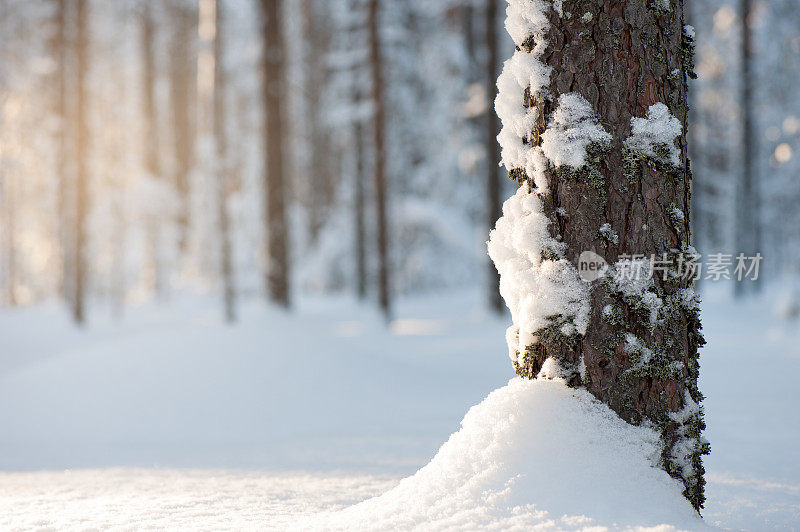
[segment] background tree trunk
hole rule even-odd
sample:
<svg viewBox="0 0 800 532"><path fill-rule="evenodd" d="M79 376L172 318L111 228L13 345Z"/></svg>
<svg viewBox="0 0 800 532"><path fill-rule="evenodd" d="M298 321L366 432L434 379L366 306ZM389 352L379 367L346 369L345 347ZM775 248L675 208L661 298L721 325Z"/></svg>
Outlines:
<svg viewBox="0 0 800 532"><path fill-rule="evenodd" d="M158 180L162 178L159 135L158 114L156 95L156 86L157 73L154 50L156 34L156 29L153 11L153 5L149 2L142 3L141 24L142 84L144 126L145 169L150 179ZM162 260L162 241L161 237L165 220L161 218L165 214L148 210L146 214L147 218L147 236L150 248L149 267L151 271L153 292L162 298L166 292L166 270Z"/></svg>
<svg viewBox="0 0 800 532"><path fill-rule="evenodd" d="M159 150L156 101L155 91L156 75L156 70L154 50L155 26L151 2L142 3L141 26L142 79L143 111L145 119L145 136L144 140L145 154L145 169L152 177L161 177Z"/></svg>
<svg viewBox="0 0 800 532"><path fill-rule="evenodd" d="M367 64L365 58L354 60L348 72L352 120L353 166L353 239L355 255L355 287L358 298L364 300L367 294L367 241L365 217L365 203L367 179L367 155L364 117L362 111L368 90ZM349 0L346 5L350 13L347 26L343 30L347 35L345 47L349 50L366 50L366 13L364 0Z"/></svg>
<svg viewBox="0 0 800 532"><path fill-rule="evenodd" d="M195 139L195 126L194 121L196 101L195 94L197 73L196 69L197 9L190 3L183 0L170 3L173 34L170 41L170 104L172 115L172 128L175 162L173 172L173 182L180 201L177 212L180 247L182 251L186 251L188 241L189 205L189 176L192 169Z"/></svg>
<svg viewBox="0 0 800 532"><path fill-rule="evenodd" d="M75 47L76 51L77 75L75 96L76 114L76 188L74 273L73 318L78 323L85 322L85 300L87 280L87 259L86 255L87 239L86 221L88 209L88 183L89 179L88 162L88 117L86 88L88 64L88 0L76 0L76 38Z"/></svg>
<svg viewBox="0 0 800 532"><path fill-rule="evenodd" d="M675 265L677 252L686 251L689 244L689 210L691 178L686 148L687 76L692 74L693 39L684 29L683 0L663 2L563 1L563 16L548 8L549 27L539 60L553 68L547 93L524 93L525 105L539 108L538 126L525 141L534 146L540 143L560 95L577 92L588 102L613 140L607 149L587 150L587 163L579 169L549 166L547 172L549 194L541 196L553 238L566 244L565 257L575 266L582 251L594 251L612 265L623 255L669 256ZM654 324L644 299L626 296L612 281L592 284L590 321L585 336L562 334L558 324L538 332L538 342L524 347L523 362L515 364L518 375L535 378L548 356L556 358L570 372L569 383L584 386L629 423L652 422L662 430L664 469L684 482L685 495L698 510L705 499L701 456L709 451L700 434L704 426L700 409L678 423L676 412L688 412L703 399L698 389L698 347L702 345L698 309L684 299L692 283L684 278L663 279L657 274L650 292L664 303ZM631 119L645 117L651 105L664 103L683 128L676 141L680 164L669 164L666 157L649 157L632 151L623 144L632 134ZM693 449L686 469L673 455L684 441ZM654 354L646 363L629 346L631 337ZM534 35L517 46L522 52L533 53ZM521 182L531 182L523 169L508 169ZM599 229L603 223L609 223L615 237L604 236Z"/></svg>
<svg viewBox="0 0 800 532"><path fill-rule="evenodd" d="M228 198L233 186L233 178L227 139L226 122L226 92L227 88L225 68L224 27L224 11L223 0L215 0L215 6L214 73L214 134L216 150L215 166L218 183L218 214L220 245L220 267L222 276L225 317L227 322L231 323L236 320L235 297L235 291L233 275L231 242L230 217L228 210Z"/></svg>
<svg viewBox="0 0 800 532"><path fill-rule="evenodd" d="M752 31L751 26L752 4L751 0L740 0L741 30L741 118L742 168L739 186L737 190L736 241L737 246L736 253L742 252L751 257L761 250L760 203L758 172L758 143L759 139L754 118L753 86L755 73L753 68ZM738 297L742 296L747 287L757 288L758 283L734 282L734 294Z"/></svg>
<svg viewBox="0 0 800 532"><path fill-rule="evenodd" d="M365 164L363 124L358 116L354 129L355 152L354 194L355 238L356 260L356 291L359 299L365 299L367 288L366 255L365 214Z"/></svg>
<svg viewBox="0 0 800 532"><path fill-rule="evenodd" d="M67 0L57 0L55 17L56 33L53 42L53 56L57 63L57 69L55 74L56 90L55 104L58 121L57 144L57 158L58 188L57 192L60 253L61 266L60 270L59 289L63 298L69 297L70 271L69 261L70 251L68 243L69 226L67 222L67 192L69 188L68 137L69 118L68 113L67 81L69 49L67 25L68 19Z"/></svg>
<svg viewBox="0 0 800 532"><path fill-rule="evenodd" d="M4 263L0 269L4 283L4 301L7 306L12 307L17 305L16 294L16 244L15 240L16 222L14 189L8 175L5 171L4 162L0 159L0 203L3 207L4 214L2 231L4 252Z"/></svg>
<svg viewBox="0 0 800 532"><path fill-rule="evenodd" d="M496 80L499 73L499 46L497 30L499 19L498 0L486 0L485 30L486 50L486 96L489 102L485 135L485 143L487 158L487 170L488 174L487 187L488 191L487 216L488 227L492 228L501 215L502 211L500 170L500 148L497 140L497 136L500 130L499 118L492 108L492 99L496 91ZM498 289L500 278L494 264L489 262L489 299L491 308L498 313L503 311L503 301Z"/></svg>
<svg viewBox="0 0 800 532"><path fill-rule="evenodd" d="M281 0L262 0L263 33L263 50L265 130L266 214L268 241L267 245L268 259L266 282L268 294L271 300L283 306L289 306L288 226L286 219L286 190L283 147L283 74L284 48L282 38Z"/></svg>
<svg viewBox="0 0 800 532"><path fill-rule="evenodd" d="M333 203L335 191L333 172L335 165L332 154L331 141L323 123L324 117L322 113L323 97L329 86L329 74L325 55L319 51L330 50L331 44L330 23L325 17L325 5L317 0L303 0L302 6L304 43L305 101L307 140L311 148L306 165L308 216L309 244L314 245L328 219L330 207Z"/></svg>
<svg viewBox="0 0 800 532"><path fill-rule="evenodd" d="M387 321L391 315L389 269L388 234L386 204L386 162L384 93L382 68L383 68L379 27L379 0L370 0L369 6L368 19L370 47L370 61L371 67L374 114L374 161L377 231L377 246L379 265L378 277L379 289L379 305Z"/></svg>

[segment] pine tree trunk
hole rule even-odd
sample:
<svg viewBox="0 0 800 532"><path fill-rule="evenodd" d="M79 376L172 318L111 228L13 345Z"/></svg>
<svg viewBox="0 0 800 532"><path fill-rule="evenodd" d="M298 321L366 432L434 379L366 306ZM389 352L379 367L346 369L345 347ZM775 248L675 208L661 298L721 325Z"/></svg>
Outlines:
<svg viewBox="0 0 800 532"><path fill-rule="evenodd" d="M61 267L59 283L59 289L62 296L66 298L70 294L69 285L69 257L67 213L67 192L69 188L68 161L68 131L67 64L68 55L67 22L67 0L58 0L55 15L56 34L53 43L53 57L57 63L56 80L56 114L58 118L57 149L58 205L57 220L58 218Z"/></svg>
<svg viewBox="0 0 800 532"><path fill-rule="evenodd" d="M85 322L85 297L87 281L86 248L87 240L86 221L88 209L88 182L89 178L87 153L88 135L88 118L86 86L88 65L88 0L76 0L76 52L77 74L75 102L76 108L76 188L74 272L73 317L77 323Z"/></svg>
<svg viewBox="0 0 800 532"><path fill-rule="evenodd" d="M352 104L355 115L353 119L354 167L353 185L354 193L354 221L355 275L356 293L359 299L365 299L367 292L367 251L365 217L365 204L367 169L364 120L360 111L367 92L365 87L366 81L360 74L366 70L366 65L359 61L352 64L351 78ZM363 0L349 0L347 7L353 14L353 21L346 30L350 35L350 46L355 47L366 44L363 42L364 6Z"/></svg>
<svg viewBox="0 0 800 532"><path fill-rule="evenodd" d="M525 316L517 314L508 338L517 374L528 379L538 376L548 358L556 361L560 376L573 386L583 386L630 423L653 422L662 432L664 469L684 482L684 494L698 510L705 501L702 456L709 449L699 434L704 427L698 387L698 349L703 342L691 281L684 277L655 275L651 284L632 291L610 273L590 283L578 279L579 256L586 250L597 253L617 272L633 263L624 261L628 255L667 256L676 265L678 254L690 251L689 209L691 178L686 143L687 77L692 75L693 35L684 28L683 0L656 1L564 0L559 14L552 3L538 0L509 0L512 33L520 62L507 61L507 69L534 64L530 79L543 79L539 88L528 85L515 96L535 119L529 132L520 137L504 117L503 158L511 176L537 197L550 239L532 265L545 278L551 266L559 266L563 275L547 293L558 298L557 290L565 287L578 303L547 316L547 324L526 329ZM503 269L503 294L515 315L515 295ZM678 130L666 140L645 134L649 126ZM501 75L498 111L510 83L521 81ZM499 269L506 267L494 241L489 243ZM542 14L545 22L527 20L518 13ZM531 157L524 165L512 156L517 149ZM510 204L504 218L512 216L514 205ZM501 219L496 233L509 221ZM547 305L548 301L535 300L534 305Z"/></svg>
<svg viewBox="0 0 800 532"><path fill-rule="evenodd" d="M148 2L144 2L142 6L141 25L142 80L143 102L143 113L145 120L145 136L144 140L145 152L145 170L153 177L159 177L161 173L159 153L158 132L156 120L156 103L155 92L156 72L154 51L155 25L152 12L152 5Z"/></svg>
<svg viewBox="0 0 800 532"><path fill-rule="evenodd" d="M487 112L487 120L485 138L488 177L487 186L488 190L487 199L488 224L490 228L500 216L502 205L501 199L500 162L500 150L497 140L497 136L500 130L499 120L496 113L490 108ZM486 63L487 73L487 99L495 93L495 85L499 69L499 46L497 29L499 20L499 0L486 0L486 7L485 34L487 57ZM489 263L489 292L491 308L497 312L502 312L503 304L498 288L500 279L494 265Z"/></svg>
<svg viewBox="0 0 800 532"><path fill-rule="evenodd" d="M364 139L363 126L359 117L354 128L355 154L354 193L355 239L356 261L356 291L359 299L364 299L366 295L367 278L366 269L366 248L364 191L365 185L365 170Z"/></svg>
<svg viewBox="0 0 800 532"><path fill-rule="evenodd" d="M142 4L141 25L141 36L143 113L145 124L144 133L145 169L150 179L162 179L159 145L159 139L158 114L155 89L157 75L155 59L155 22L150 1ZM166 292L166 273L162 258L162 244L161 240L163 220L160 213L156 213L148 209L147 214L146 229L148 237L150 269L152 273L152 289L158 296L163 297Z"/></svg>
<svg viewBox="0 0 800 532"><path fill-rule="evenodd" d="M283 306L289 306L288 226L286 219L286 188L283 149L283 74L284 48L282 39L281 0L261 0L263 23L263 52L265 129L266 215L268 241L267 245L268 261L266 280L268 295L272 301Z"/></svg>
<svg viewBox="0 0 800 532"><path fill-rule="evenodd" d="M319 50L329 50L331 44L329 24L327 20L320 21L320 6L317 0L303 0L302 9L303 14L305 89L307 140L311 148L306 167L308 188L308 218L309 244L314 245L328 218L330 209L334 199L334 184L332 171L334 167L329 133L323 123L322 108L322 99L329 85L327 67L324 55Z"/></svg>
<svg viewBox="0 0 800 532"><path fill-rule="evenodd" d="M386 156L385 133L385 107L382 67L383 69L379 24L379 12L380 4L379 0L370 0L369 6L368 19L370 47L370 62L371 66L374 113L374 161L377 231L377 246L379 265L378 277L379 289L379 305L386 319L390 318L391 312L389 274L388 234L386 204Z"/></svg>
<svg viewBox="0 0 800 532"><path fill-rule="evenodd" d="M213 116L216 153L215 167L217 176L218 192L218 212L221 271L223 286L223 297L226 322L231 323L236 320L235 293L233 274L230 226L230 216L228 210L228 198L232 185L233 179L227 140L226 121L226 110L225 106L227 85L224 54L224 9L222 0L215 0L214 73L214 109Z"/></svg>
<svg viewBox="0 0 800 532"><path fill-rule="evenodd" d="M741 113L742 171L737 194L736 236L737 252L743 252L751 257L760 251L761 242L760 227L760 198L757 174L757 147L758 137L755 130L753 102L753 82L754 75L752 57L752 31L750 27L750 21L752 13L752 0L741 0L740 10L741 20ZM735 296L742 296L746 287L751 286L756 287L758 284L738 282L734 284Z"/></svg>
<svg viewBox="0 0 800 532"><path fill-rule="evenodd" d="M194 116L195 112L196 69L195 46L197 27L197 11L188 2L175 2L170 4L173 33L170 44L170 105L172 113L172 130L175 161L173 183L180 199L178 210L178 223L180 246L185 252L188 242L189 204L189 176L192 168L195 138Z"/></svg>
<svg viewBox="0 0 800 532"><path fill-rule="evenodd" d="M3 208L3 223L2 232L4 248L4 268L0 269L4 280L5 302L7 306L12 307L17 305L16 294L16 248L15 235L16 227L15 200L12 185L5 170L2 159L0 162L0 204Z"/></svg>

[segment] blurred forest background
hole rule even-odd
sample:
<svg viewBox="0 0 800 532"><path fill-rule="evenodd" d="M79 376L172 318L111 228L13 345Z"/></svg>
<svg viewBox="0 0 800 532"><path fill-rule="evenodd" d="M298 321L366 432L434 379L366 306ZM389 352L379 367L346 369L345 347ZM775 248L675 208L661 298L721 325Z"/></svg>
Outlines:
<svg viewBox="0 0 800 532"><path fill-rule="evenodd" d="M487 305L502 309L494 273L485 251L485 239L513 185L498 166L497 121L492 107L498 70L513 46L502 27L506 3L499 0L114 0L0 0L0 305L8 307L62 299L79 322L91 311L122 314L126 305L170 297L187 290L218 294L224 316L234 321L240 300L265 296L282 306L307 293L350 293L375 303L389 316L395 296L470 286L485 289ZM798 279L800 275L800 7L797 0L691 0L686 3L696 34L696 80L692 82L690 142L694 175L693 220L696 246L701 253L762 252L762 279Z"/></svg>

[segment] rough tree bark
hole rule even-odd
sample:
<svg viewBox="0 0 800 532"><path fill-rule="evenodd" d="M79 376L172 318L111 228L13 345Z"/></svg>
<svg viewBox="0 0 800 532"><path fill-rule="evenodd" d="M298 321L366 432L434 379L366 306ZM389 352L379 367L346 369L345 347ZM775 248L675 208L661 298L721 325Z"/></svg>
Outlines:
<svg viewBox="0 0 800 532"><path fill-rule="evenodd" d="M265 122L264 126L265 152L266 232L268 237L267 248L268 260L266 278L268 296L274 302L283 306L289 306L288 226L286 216L286 189L283 150L283 101L284 49L282 35L281 0L261 0L263 51L263 66L264 84L263 89Z"/></svg>
<svg viewBox="0 0 800 532"><path fill-rule="evenodd" d="M75 212L74 290L72 303L73 317L77 323L83 323L85 319L85 296L87 280L86 251L87 236L86 223L88 208L88 162L87 155L88 133L87 100L86 87L88 63L88 0L76 0L76 23L75 50L77 73L75 96L76 173L75 196L76 203Z"/></svg>
<svg viewBox="0 0 800 532"><path fill-rule="evenodd" d="M686 141L687 77L692 75L693 34L684 27L683 0L565 0L555 3L538 0L508 0L512 4L544 12L548 23L543 35L530 34L517 42L517 53L530 54L552 69L542 90L532 93L529 86L524 92L524 107L539 109L536 127L520 142L532 148L542 145L543 134L551 127L561 94L576 93L592 107L601 126L613 139L605 146L594 144L586 148L586 163L577 169L547 161L543 170L549 190L540 197L552 239L564 244L563 258L577 266L582 251L594 251L613 266L623 255L668 256L675 265L678 255L691 249L689 214L691 178ZM684 494L697 510L705 500L702 458L709 446L699 435L704 427L698 387L698 348L704 343L691 281L684 277L656 275L647 295L651 303L658 297L657 320L650 317L654 308L644 298L622 292L608 276L590 283L588 327L583 335L562 328L564 316L551 316L551 326L538 330L531 345L521 345L515 371L524 378L536 378L547 358L553 357L565 368L568 384L584 387L629 423L651 422L662 431L662 464L669 474L684 481ZM632 136L632 118L644 118L653 105L664 104L683 127L674 144L652 145L651 153L637 152L624 142ZM508 168L511 177L534 189L536 184L525 168Z"/></svg>
<svg viewBox="0 0 800 532"><path fill-rule="evenodd" d="M229 324L236 320L235 291L233 273L230 225L230 216L228 210L228 199L233 186L234 178L229 154L226 124L226 95L227 85L224 54L224 9L222 0L215 0L214 65L214 87L213 110L214 135L216 151L215 166L218 190L218 215L220 246L220 268L222 276L225 317Z"/></svg>
<svg viewBox="0 0 800 532"><path fill-rule="evenodd" d="M377 247L379 263L378 279L379 287L379 305L386 319L390 319L391 311L389 276L388 231L386 205L386 169L385 118L383 76L382 70L383 66L379 25L379 14L380 4L379 0L370 0L368 11L368 19L370 50L370 59L372 82L372 95L374 110L374 163L377 229Z"/></svg>
<svg viewBox="0 0 800 532"><path fill-rule="evenodd" d="M487 156L487 170L488 174L487 189L487 206L488 224L491 228L501 214L502 203L501 198L500 159L500 149L496 138L500 130L499 118L490 108L487 113L487 119L485 135L485 144ZM495 84L499 69L499 46L497 29L499 20L499 0L486 0L486 6L485 35L487 56L486 63L486 84L487 98L495 93ZM500 277L494 266L490 261L489 268L489 295L491 308L500 313L503 309L503 303L498 289Z"/></svg>

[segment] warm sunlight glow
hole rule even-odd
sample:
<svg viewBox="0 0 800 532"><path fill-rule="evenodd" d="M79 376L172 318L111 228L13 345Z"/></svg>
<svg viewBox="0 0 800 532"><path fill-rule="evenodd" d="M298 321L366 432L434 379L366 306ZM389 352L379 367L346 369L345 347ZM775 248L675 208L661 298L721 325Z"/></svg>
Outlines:
<svg viewBox="0 0 800 532"><path fill-rule="evenodd" d="M792 158L793 154L792 148L789 144L785 143L780 143L775 149L774 156L777 161L782 164L788 162Z"/></svg>

